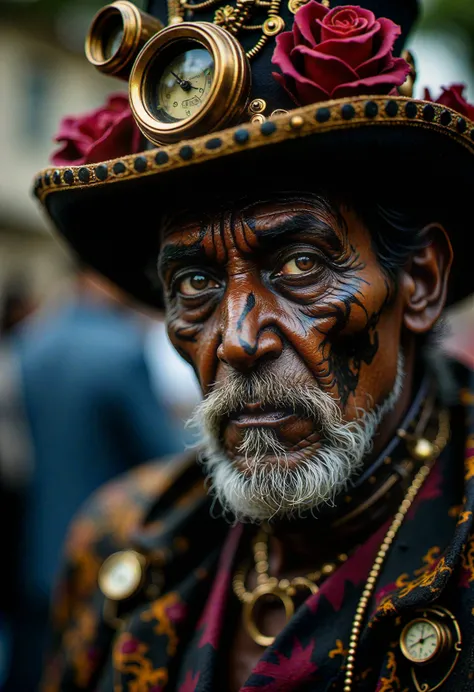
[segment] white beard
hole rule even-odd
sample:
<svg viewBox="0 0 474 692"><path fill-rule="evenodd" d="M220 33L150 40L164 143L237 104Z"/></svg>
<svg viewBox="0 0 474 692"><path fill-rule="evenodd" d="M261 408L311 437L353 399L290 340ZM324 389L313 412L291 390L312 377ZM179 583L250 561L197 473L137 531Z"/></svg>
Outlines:
<svg viewBox="0 0 474 692"><path fill-rule="evenodd" d="M404 375L404 358L399 352L396 377L392 392L380 405L368 410L361 410L356 420L345 423L334 399L318 387L299 386L293 383L290 391L269 373L247 377L234 373L197 406L189 424L197 429L199 434L200 460L205 469L211 492L218 501L225 514L230 513L239 521L259 522L276 517L292 517L315 511L325 504L334 504L336 498L363 467L364 459L372 449L374 435L384 416L394 408L402 392ZM286 450L273 431L266 428L247 428L237 451L245 458L247 473L240 471L227 456L219 439L221 422L224 416L237 409L242 401L249 402L253 400L273 404L277 407L302 411L310 418L314 419L316 428L322 431L321 439L313 455L305 456L302 452L292 451L292 457L298 461L289 467Z"/></svg>

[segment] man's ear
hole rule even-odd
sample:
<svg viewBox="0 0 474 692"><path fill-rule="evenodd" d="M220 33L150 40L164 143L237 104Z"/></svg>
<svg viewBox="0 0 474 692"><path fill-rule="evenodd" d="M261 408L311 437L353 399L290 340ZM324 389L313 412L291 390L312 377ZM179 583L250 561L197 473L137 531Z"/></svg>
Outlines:
<svg viewBox="0 0 474 692"><path fill-rule="evenodd" d="M448 280L453 257L453 250L447 233L443 226L434 222L423 229L424 246L413 254L409 264L404 270L400 284L405 299L404 320L405 327L413 333L420 334L429 332L436 323L442 312L446 301Z"/></svg>

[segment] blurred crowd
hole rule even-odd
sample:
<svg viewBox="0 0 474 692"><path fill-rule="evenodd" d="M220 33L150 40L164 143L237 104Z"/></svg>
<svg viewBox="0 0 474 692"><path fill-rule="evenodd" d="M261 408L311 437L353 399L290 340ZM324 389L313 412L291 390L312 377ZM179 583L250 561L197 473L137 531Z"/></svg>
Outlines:
<svg viewBox="0 0 474 692"><path fill-rule="evenodd" d="M26 285L15 279L4 288L1 302L0 375L0 499L1 527L9 527L4 533L2 569L0 573L0 676L2 692L31 692L36 689L47 631L49 599L61 558L61 550L70 520L89 494L109 479L142 462L182 451L191 440L183 425L199 395L192 370L173 352L160 319L135 312L125 296L85 267L76 266L69 287L44 305L38 305Z"/></svg>

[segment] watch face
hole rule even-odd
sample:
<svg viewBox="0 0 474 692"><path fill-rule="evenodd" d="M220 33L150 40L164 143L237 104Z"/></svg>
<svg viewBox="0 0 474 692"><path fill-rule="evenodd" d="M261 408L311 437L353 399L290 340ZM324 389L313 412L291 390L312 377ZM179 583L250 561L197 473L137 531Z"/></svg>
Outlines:
<svg viewBox="0 0 474 692"><path fill-rule="evenodd" d="M407 658L414 662L424 663L432 658L438 651L440 643L439 632L431 621L419 619L409 624L405 629L402 641L404 652Z"/></svg>
<svg viewBox="0 0 474 692"><path fill-rule="evenodd" d="M172 122L186 119L196 114L206 102L213 82L214 70L214 62L212 56L206 49L191 47L177 55L167 63L162 72L157 87L155 99L156 115L164 122Z"/></svg>

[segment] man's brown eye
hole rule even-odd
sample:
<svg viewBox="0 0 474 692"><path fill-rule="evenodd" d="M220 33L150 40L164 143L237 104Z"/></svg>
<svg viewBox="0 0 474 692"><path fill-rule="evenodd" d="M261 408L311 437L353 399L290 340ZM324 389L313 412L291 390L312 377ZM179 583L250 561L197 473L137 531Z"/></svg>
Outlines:
<svg viewBox="0 0 474 692"><path fill-rule="evenodd" d="M194 296L210 288L218 288L219 284L208 276L200 273L196 273L185 278L180 282L178 290L183 296Z"/></svg>
<svg viewBox="0 0 474 692"><path fill-rule="evenodd" d="M289 276L293 276L302 274L311 270L315 267L316 263L316 259L309 255L302 255L295 257L286 263L282 268L279 275Z"/></svg>

